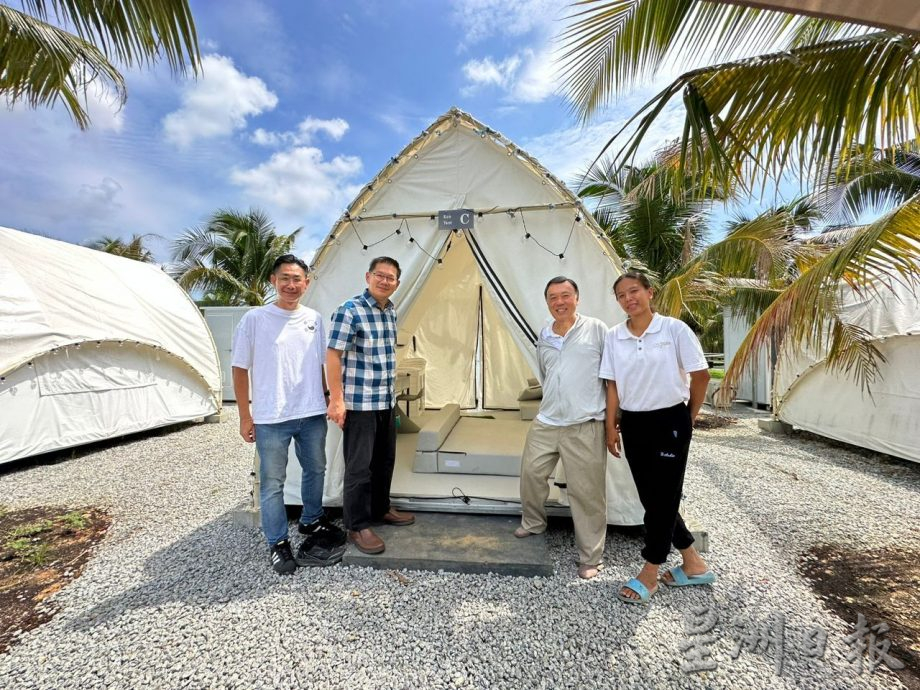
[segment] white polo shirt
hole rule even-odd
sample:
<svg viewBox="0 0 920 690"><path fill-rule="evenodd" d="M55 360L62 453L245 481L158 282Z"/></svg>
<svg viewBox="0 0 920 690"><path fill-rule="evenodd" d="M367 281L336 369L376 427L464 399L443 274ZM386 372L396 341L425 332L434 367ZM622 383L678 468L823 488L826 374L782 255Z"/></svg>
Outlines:
<svg viewBox="0 0 920 690"><path fill-rule="evenodd" d="M543 396L536 420L552 426L568 426L605 418L606 404L604 384L598 374L607 326L598 319L577 314L575 322L564 337L554 333L551 324L542 329L537 345L537 351Z"/></svg>
<svg viewBox="0 0 920 690"><path fill-rule="evenodd" d="M698 339L692 330L682 321L655 313L645 332L639 336L631 334L625 322L616 325L607 333L600 369L600 378L615 381L621 409L634 412L664 409L689 400L689 372L703 370L708 366Z"/></svg>

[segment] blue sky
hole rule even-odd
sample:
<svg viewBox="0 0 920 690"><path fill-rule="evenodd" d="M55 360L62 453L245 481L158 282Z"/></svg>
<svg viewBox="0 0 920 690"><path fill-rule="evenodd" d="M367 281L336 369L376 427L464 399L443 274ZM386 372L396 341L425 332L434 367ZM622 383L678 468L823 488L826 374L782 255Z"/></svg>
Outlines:
<svg viewBox="0 0 920 690"><path fill-rule="evenodd" d="M359 0L192 1L205 71L198 79L173 78L165 66L127 73L128 102L117 111L106 94L94 90L87 101L94 123L82 133L62 110L0 109L0 224L82 244L106 234L128 238L133 233L155 233L165 240L150 242L161 262L169 259L169 241L219 208L263 208L284 232L303 226L297 252L311 254L360 187L410 140L452 105L460 107L516 142L562 179L570 180L586 167L612 132L653 92L655 84L638 89L582 127L558 91L553 39L561 27L567 4L546 0ZM680 114L674 109L646 144L645 155L680 128Z"/></svg>

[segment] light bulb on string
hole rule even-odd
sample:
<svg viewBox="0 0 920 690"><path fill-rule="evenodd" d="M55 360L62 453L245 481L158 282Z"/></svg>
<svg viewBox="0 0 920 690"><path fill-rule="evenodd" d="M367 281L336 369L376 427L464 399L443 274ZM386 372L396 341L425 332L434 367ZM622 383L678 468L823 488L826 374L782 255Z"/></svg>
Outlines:
<svg viewBox="0 0 920 690"><path fill-rule="evenodd" d="M436 268L440 270L443 270L443 259L438 258L437 261Z"/></svg>
<svg viewBox="0 0 920 690"><path fill-rule="evenodd" d="M368 246L366 245L362 245L362 249L361 251L362 255L367 255L368 251Z"/></svg>

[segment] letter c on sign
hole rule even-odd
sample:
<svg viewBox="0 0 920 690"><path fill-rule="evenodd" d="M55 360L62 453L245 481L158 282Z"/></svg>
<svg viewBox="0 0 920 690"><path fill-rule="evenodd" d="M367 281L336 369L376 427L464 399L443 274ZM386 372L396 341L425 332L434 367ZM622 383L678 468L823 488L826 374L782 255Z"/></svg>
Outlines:
<svg viewBox="0 0 920 690"><path fill-rule="evenodd" d="M462 213L460 217L460 224L461 226L465 226L469 224L470 220L470 214L468 213Z"/></svg>

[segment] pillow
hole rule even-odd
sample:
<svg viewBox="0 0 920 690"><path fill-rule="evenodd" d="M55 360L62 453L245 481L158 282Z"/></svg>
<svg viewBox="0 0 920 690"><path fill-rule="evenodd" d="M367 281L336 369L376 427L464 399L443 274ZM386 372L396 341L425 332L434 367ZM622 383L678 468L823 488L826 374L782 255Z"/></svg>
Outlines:
<svg viewBox="0 0 920 690"><path fill-rule="evenodd" d="M533 400L542 399L542 386L537 385L535 386L529 386L522 391L518 397L518 401Z"/></svg>

